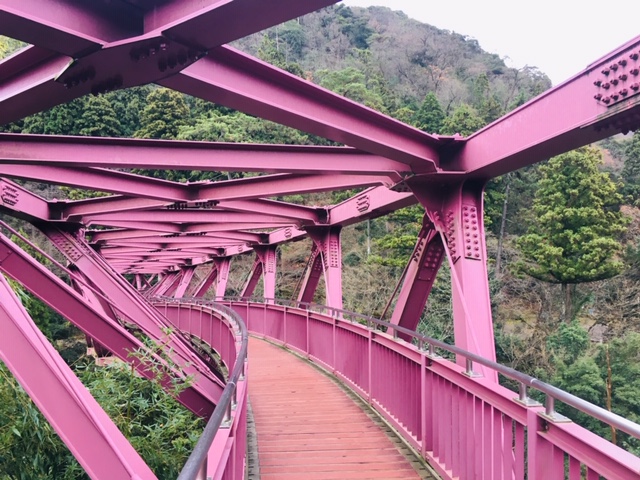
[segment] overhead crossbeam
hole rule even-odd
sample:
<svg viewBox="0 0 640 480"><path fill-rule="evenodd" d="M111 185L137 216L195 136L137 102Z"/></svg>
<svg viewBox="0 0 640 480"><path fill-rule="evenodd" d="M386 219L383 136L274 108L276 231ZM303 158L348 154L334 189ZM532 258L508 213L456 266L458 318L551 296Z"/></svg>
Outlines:
<svg viewBox="0 0 640 480"><path fill-rule="evenodd" d="M343 174L367 174L410 173L411 169L407 164L347 147L329 147L245 144L136 139L124 139L35 135L0 134L0 163L51 165L66 167L84 167L199 170L212 171L318 174L338 173Z"/></svg>

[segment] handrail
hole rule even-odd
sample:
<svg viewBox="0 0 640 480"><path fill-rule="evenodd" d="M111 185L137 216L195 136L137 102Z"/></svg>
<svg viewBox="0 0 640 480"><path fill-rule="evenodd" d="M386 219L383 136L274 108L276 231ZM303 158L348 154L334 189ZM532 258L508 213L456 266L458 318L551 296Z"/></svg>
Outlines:
<svg viewBox="0 0 640 480"><path fill-rule="evenodd" d="M531 376L518 371L457 347L407 329L373 317L322 305L280 299L245 297L217 297L216 301L245 303L276 304L275 301L284 306L307 307L301 309L308 310L314 308L330 311L333 317L340 315L365 320L368 328L373 324L390 329L394 331L394 339L400 333L415 338L418 342L418 348L423 351L428 344L432 357L435 348L447 351L453 354L463 356L467 361L467 373L473 374L473 362L482 365L520 383L520 400L526 403L528 399L526 388L530 387L546 395L545 402L545 416L551 420L557 415L554 409L554 399L559 401L593 417L640 440L640 425L598 406ZM203 302L202 298L195 301Z"/></svg>
<svg viewBox="0 0 640 480"><path fill-rule="evenodd" d="M193 480L197 478L206 462L207 456L215 437L223 422L229 419L231 409L235 402L237 385L244 375L248 346L248 334L246 326L238 314L226 306L220 305L207 304L202 305L224 316L240 335L241 343L234 366L218 403L195 447L178 476L178 480ZM166 303L195 303L202 306L201 302L190 302L186 299L178 299L163 297L151 300Z"/></svg>

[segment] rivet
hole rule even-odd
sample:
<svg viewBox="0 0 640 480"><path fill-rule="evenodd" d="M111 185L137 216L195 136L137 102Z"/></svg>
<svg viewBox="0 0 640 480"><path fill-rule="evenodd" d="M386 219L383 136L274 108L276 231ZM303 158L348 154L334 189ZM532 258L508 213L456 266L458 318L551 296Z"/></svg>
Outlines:
<svg viewBox="0 0 640 480"><path fill-rule="evenodd" d="M623 74L618 77L621 81L626 81L628 77L626 74Z"/></svg>
<svg viewBox="0 0 640 480"><path fill-rule="evenodd" d="M638 83L636 83L632 85L631 84L630 88L635 91L638 91L640 88L640 84Z"/></svg>
<svg viewBox="0 0 640 480"><path fill-rule="evenodd" d="M611 100L610 97L605 97L602 99L603 103L608 104L612 101Z"/></svg>
<svg viewBox="0 0 640 480"><path fill-rule="evenodd" d="M636 68L632 69L631 68L630 72L632 75L636 76L640 73L640 69Z"/></svg>
<svg viewBox="0 0 640 480"><path fill-rule="evenodd" d="M606 76L608 76L610 72L610 70L606 68L604 69L600 72Z"/></svg>
<svg viewBox="0 0 640 480"><path fill-rule="evenodd" d="M606 82L603 85L602 83L602 88L606 90L610 88L610 83Z"/></svg>
<svg viewBox="0 0 640 480"><path fill-rule="evenodd" d="M600 80L596 80L595 82L594 80L594 85L598 87L600 87L602 85L602 81Z"/></svg>
<svg viewBox="0 0 640 480"><path fill-rule="evenodd" d="M624 97L628 95L628 93L629 93L627 89L623 89L619 92L620 94L620 95Z"/></svg>
<svg viewBox="0 0 640 480"><path fill-rule="evenodd" d="M478 253L476 253L475 256L475 258L480 258L480 254Z"/></svg>
<svg viewBox="0 0 640 480"><path fill-rule="evenodd" d="M614 100L612 101L617 101L619 99L619 95L616 93L615 93L610 97Z"/></svg>
<svg viewBox="0 0 640 480"><path fill-rule="evenodd" d="M614 63L615 64L611 64L609 68L614 71L616 71L618 69L618 65Z"/></svg>
<svg viewBox="0 0 640 480"><path fill-rule="evenodd" d="M640 54L635 52L630 55L630 58L635 61L639 59L637 58L640 58Z"/></svg>

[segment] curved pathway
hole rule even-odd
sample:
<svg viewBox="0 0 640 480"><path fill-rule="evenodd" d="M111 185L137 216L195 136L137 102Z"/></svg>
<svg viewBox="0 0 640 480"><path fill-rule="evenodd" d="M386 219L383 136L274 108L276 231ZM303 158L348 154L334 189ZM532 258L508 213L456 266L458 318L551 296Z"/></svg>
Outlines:
<svg viewBox="0 0 640 480"><path fill-rule="evenodd" d="M417 464L418 471L379 425L332 380L320 371L299 358L274 345L251 337L249 344L250 370L249 393L257 437L260 478L288 480L299 479L311 480L350 479L414 479L429 478L421 465Z"/></svg>

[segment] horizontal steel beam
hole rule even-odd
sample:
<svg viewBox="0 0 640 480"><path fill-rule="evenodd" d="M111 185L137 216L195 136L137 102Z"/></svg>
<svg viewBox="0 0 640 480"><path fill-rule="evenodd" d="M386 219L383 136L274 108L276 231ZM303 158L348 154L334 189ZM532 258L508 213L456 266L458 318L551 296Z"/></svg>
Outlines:
<svg viewBox="0 0 640 480"><path fill-rule="evenodd" d="M408 173L412 170L406 164L346 147L325 147L223 143L136 139L125 139L36 135L0 134L0 162L23 164L35 163L68 167L89 167L194 170L281 173L320 174L340 173L353 174L369 174Z"/></svg>

